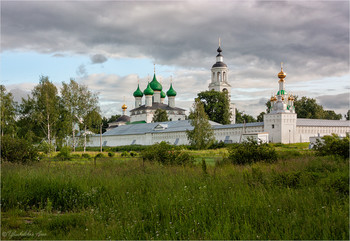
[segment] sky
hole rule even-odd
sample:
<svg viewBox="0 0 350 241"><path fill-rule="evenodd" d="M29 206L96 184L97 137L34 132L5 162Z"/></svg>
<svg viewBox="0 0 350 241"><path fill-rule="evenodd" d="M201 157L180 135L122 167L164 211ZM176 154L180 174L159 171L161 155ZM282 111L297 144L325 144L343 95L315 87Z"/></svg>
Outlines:
<svg viewBox="0 0 350 241"><path fill-rule="evenodd" d="M314 98L327 109L331 109L344 115L349 108L350 75L349 70L349 1L212 1L51 1L7 1L1 0L1 49L0 80L7 90L12 92L17 100L27 95L39 82L40 76L47 76L60 89L63 81L68 83L71 78L87 86L91 91L98 93L102 114L107 117L120 113L124 98L129 110L135 107L133 94L139 81L141 90L146 88L147 80L151 80L155 69L158 80L162 83L165 93L169 88L171 77L174 88L177 92L176 105L187 110L190 109L198 92L208 90L212 66L215 62L216 51L220 37L225 62L229 67L228 80L232 87L231 100L239 110L256 117L261 112L266 110L265 103L278 89L278 74L282 61L286 74L286 90L294 95Z"/></svg>

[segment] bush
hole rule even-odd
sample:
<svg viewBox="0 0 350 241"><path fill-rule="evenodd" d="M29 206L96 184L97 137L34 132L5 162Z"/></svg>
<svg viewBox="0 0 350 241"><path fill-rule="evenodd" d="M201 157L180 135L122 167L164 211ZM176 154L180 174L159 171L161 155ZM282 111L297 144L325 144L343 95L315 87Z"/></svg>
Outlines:
<svg viewBox="0 0 350 241"><path fill-rule="evenodd" d="M71 147L67 146L63 146L60 150L60 151L57 155L57 157L61 160L71 160L72 156L71 158Z"/></svg>
<svg viewBox="0 0 350 241"><path fill-rule="evenodd" d="M121 155L122 157L126 157L130 156L129 153L130 152L124 151L123 151Z"/></svg>
<svg viewBox="0 0 350 241"><path fill-rule="evenodd" d="M41 151L46 154L49 154L55 151L55 147L51 144L51 146L48 142L44 141L39 145L38 150Z"/></svg>
<svg viewBox="0 0 350 241"><path fill-rule="evenodd" d="M8 135L6 135L1 138L1 159L5 161L16 163L21 163L23 164L39 160L39 154L37 148L32 145L29 141L23 139L15 138L12 137Z"/></svg>
<svg viewBox="0 0 350 241"><path fill-rule="evenodd" d="M229 155L228 159L234 164L249 164L262 161L270 163L276 162L277 160L277 154L274 148L268 144L264 143L258 144L258 142L254 140L250 139L249 140L240 144L237 143L233 145L232 146L229 150Z"/></svg>
<svg viewBox="0 0 350 241"><path fill-rule="evenodd" d="M111 157L115 156L115 153L113 152L108 152L108 156Z"/></svg>
<svg viewBox="0 0 350 241"><path fill-rule="evenodd" d="M131 157L135 157L139 154L138 153L134 151L130 151L130 153L129 153Z"/></svg>
<svg viewBox="0 0 350 241"><path fill-rule="evenodd" d="M103 158L105 156L101 153L97 153L99 154L96 154L95 158Z"/></svg>
<svg viewBox="0 0 350 241"><path fill-rule="evenodd" d="M146 159L147 160L156 162L161 163L167 165L185 165L190 164L194 162L194 158L187 153L177 149L176 147L169 144L163 141L164 142L153 144L155 145L150 146L144 151L142 153L142 157Z"/></svg>
<svg viewBox="0 0 350 241"><path fill-rule="evenodd" d="M82 158L87 158L88 159L92 157L87 153L83 153L82 156Z"/></svg>
<svg viewBox="0 0 350 241"><path fill-rule="evenodd" d="M321 140L317 139L316 144L314 148L316 151L317 155L323 156L328 155L335 155L340 156L346 159L350 158L349 157L349 136L347 133L347 137L341 138L337 135L333 134L330 136L325 136L321 138Z"/></svg>

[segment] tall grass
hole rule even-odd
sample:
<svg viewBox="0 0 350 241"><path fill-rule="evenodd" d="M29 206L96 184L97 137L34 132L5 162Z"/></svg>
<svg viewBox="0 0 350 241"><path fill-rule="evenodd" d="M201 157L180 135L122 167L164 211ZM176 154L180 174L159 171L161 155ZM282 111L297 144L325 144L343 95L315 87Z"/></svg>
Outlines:
<svg viewBox="0 0 350 241"><path fill-rule="evenodd" d="M340 159L329 157L316 157L304 156L297 159L281 160L274 164L259 163L247 166L208 166L204 175L201 165L190 167L166 167L136 160L122 161L110 161L106 158L95 167L92 160L78 165L73 162L42 162L27 166L6 163L2 165L1 199L2 209L2 232L28 230L45 233L42 237L29 236L24 238L34 239L195 239L349 239L349 189L348 185L349 175L348 163Z"/></svg>

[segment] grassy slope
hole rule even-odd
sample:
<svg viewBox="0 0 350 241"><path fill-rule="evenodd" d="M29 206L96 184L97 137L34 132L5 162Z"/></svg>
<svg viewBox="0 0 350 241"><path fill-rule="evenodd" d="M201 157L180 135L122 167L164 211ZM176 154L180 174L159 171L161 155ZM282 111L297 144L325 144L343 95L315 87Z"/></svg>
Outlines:
<svg viewBox="0 0 350 241"><path fill-rule="evenodd" d="M93 161L87 161L83 164L75 162L43 162L28 166L2 164L2 202L2 234L23 235L11 237L15 239L160 239L347 239L349 235L349 201L348 194L349 168L347 162L330 157L313 157L308 153L297 154L284 147L279 147L281 159L277 164L255 164L251 166L208 166L208 175L203 174L201 167L165 167L147 163L143 166L141 161L130 159L126 161L106 159L98 161L97 167L93 166Z"/></svg>

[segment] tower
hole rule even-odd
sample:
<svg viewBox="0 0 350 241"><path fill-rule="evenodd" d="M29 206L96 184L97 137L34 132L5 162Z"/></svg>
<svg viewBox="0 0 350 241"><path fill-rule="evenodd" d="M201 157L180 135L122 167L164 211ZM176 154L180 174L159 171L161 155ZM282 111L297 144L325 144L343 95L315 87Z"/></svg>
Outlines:
<svg viewBox="0 0 350 241"><path fill-rule="evenodd" d="M220 92L227 92L230 104L231 120L231 124L235 124L235 106L231 101L231 86L228 82L228 69L227 65L223 62L223 58L220 40L219 38L219 46L217 50L218 53L216 57L216 63L212 66L211 71L211 81L208 87L210 91L211 90L212 90Z"/></svg>
<svg viewBox="0 0 350 241"><path fill-rule="evenodd" d="M124 99L124 104L122 106L123 116L125 116L127 108L127 105L125 103L125 96Z"/></svg>
<svg viewBox="0 0 350 241"><path fill-rule="evenodd" d="M168 106L171 107L175 107L175 98L177 94L175 90L173 89L172 84L172 82L168 91L167 90L168 102Z"/></svg>
<svg viewBox="0 0 350 241"><path fill-rule="evenodd" d="M283 67L281 63L281 71L278 75L279 81L279 89L276 95L271 97L271 107L269 110L270 113L264 115L264 131L269 133L269 142L282 143L286 144L289 143L294 143L295 141L296 126L297 114L295 113L294 102L294 98L292 95L288 95L285 89L285 80L286 74L283 70Z"/></svg>
<svg viewBox="0 0 350 241"><path fill-rule="evenodd" d="M150 86L154 92L153 97L153 102L156 103L160 103L161 101L161 97L162 85L157 81L155 73L155 66L154 68L154 75L152 81L150 82Z"/></svg>

